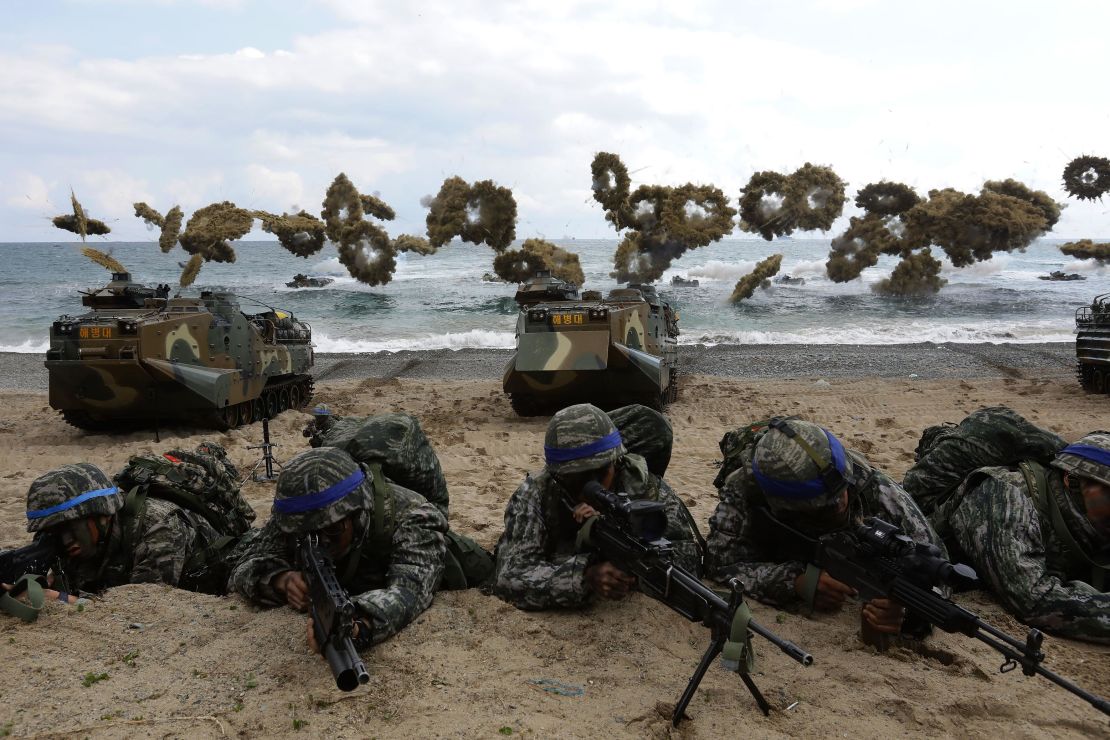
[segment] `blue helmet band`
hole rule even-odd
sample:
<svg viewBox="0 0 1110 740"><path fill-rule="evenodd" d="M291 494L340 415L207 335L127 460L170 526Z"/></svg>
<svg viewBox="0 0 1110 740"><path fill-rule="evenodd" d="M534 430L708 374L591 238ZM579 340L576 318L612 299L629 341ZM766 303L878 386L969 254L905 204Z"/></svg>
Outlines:
<svg viewBox="0 0 1110 740"><path fill-rule="evenodd" d="M1069 454L1086 459L1104 466L1110 467L1110 451L1105 450L1095 446L1078 444L1073 444L1066 447L1057 454Z"/></svg>
<svg viewBox="0 0 1110 740"><path fill-rule="evenodd" d="M562 449L544 446L545 460L548 464L568 462L589 457L602 452L617 448L622 445L622 439L619 430L614 430L613 432L594 442L579 447Z"/></svg>
<svg viewBox="0 0 1110 740"><path fill-rule="evenodd" d="M116 487L105 488L88 491L73 498L51 507L44 509L31 511L27 511L26 515L29 520L39 519L64 511L71 509L89 500L114 494L119 493L120 489Z"/></svg>
<svg viewBox="0 0 1110 740"><path fill-rule="evenodd" d="M360 469L348 477L320 491L298 496L273 500L272 512L279 514L296 514L323 508L343 498L358 487L365 479L365 473Z"/></svg>
<svg viewBox="0 0 1110 740"><path fill-rule="evenodd" d="M759 469L753 455L752 470L754 478L765 495L796 500L806 500L813 499L836 492L840 486L833 485L835 479L846 482L844 476L847 471L846 454L840 441L826 430L822 429L829 441L831 456L831 466L826 466L817 477L803 481L781 480L764 475Z"/></svg>

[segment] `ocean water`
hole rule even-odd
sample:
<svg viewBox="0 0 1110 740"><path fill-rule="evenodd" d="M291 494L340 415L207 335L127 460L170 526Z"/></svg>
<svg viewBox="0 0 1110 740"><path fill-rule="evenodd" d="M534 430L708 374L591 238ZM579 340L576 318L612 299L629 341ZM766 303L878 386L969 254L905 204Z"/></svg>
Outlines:
<svg viewBox="0 0 1110 740"><path fill-rule="evenodd" d="M829 239L732 239L688 252L665 273L658 289L679 310L680 343L727 344L807 343L888 344L915 342L1065 342L1073 339L1075 309L1110 291L1110 267L1066 257L1057 248L1064 240L1041 239L1024 252L1014 252L959 270L946 263L942 274L949 282L937 295L923 298L894 298L875 295L870 287L889 273L897 258L884 257L856 281L837 285L823 275ZM225 287L238 293L247 312L256 304L285 308L312 324L317 352L361 352L474 347L505 348L514 346L515 285L484 281L482 275L491 271L493 252L489 247L455 243L430 256L401 255L392 283L369 287L349 278L331 246L308 260L293 257L274 242L238 243L236 264L205 264L196 284L184 291L194 296L202 287ZM49 325L60 314L81 312L79 291L102 286L110 275L79 253L80 243L0 243L0 351L45 352ZM117 243L90 239L89 245L112 253L139 281L176 283L184 253L161 254L156 243ZM734 284L760 260L776 252L785 255L780 273L805 278L805 285L776 285L737 305L726 303ZM617 284L608 274L617 240L552 240L580 255L588 287L606 292ZM336 278L327 288L294 290L283 285L297 272ZM1081 273L1085 281L1052 282L1036 279L1053 270ZM673 274L700 280L699 288L671 288Z"/></svg>

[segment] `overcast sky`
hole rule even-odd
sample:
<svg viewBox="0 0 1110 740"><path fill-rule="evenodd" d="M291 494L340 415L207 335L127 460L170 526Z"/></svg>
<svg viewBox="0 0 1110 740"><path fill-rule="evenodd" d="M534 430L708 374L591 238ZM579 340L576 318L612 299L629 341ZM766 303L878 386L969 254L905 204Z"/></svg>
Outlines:
<svg viewBox="0 0 1110 740"><path fill-rule="evenodd" d="M492 180L512 188L518 203L518 237L614 237L590 191L590 160L600 149L621 154L636 184L714 183L735 202L752 172L767 169L790 172L807 161L833 167L854 192L872 180L904 180L920 191L949 186L976 193L984 180L1015 177L1069 205L1053 235L1066 237L1110 236L1110 205L1069 200L1061 188L1062 167L1077 154L1110 155L1110 4L1099 0L1042 2L812 0L804 2L699 2L695 0L528 1L214 0L41 0L5 3L0 47L0 241L65 241L48 219L68 210L71 186L91 216L108 221L116 241L154 239L130 207L141 199L163 212L176 203L187 212L218 200L277 212L301 207L318 214L325 188L343 170L363 192L377 192L399 214L389 233L424 233L422 196L436 192L446 176Z"/></svg>

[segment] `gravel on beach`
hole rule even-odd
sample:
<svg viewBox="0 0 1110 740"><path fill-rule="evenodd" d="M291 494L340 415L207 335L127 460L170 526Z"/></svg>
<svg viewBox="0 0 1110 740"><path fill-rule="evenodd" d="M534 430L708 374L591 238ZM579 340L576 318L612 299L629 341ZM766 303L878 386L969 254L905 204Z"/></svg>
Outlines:
<svg viewBox="0 0 1110 740"><path fill-rule="evenodd" d="M681 372L735 378L788 378L918 377L923 379L1071 375L1075 366L1075 351L1073 343L1008 344L921 343L889 345L683 345L679 348ZM353 354L317 354L314 374L318 380L342 380L372 377L391 378L442 378L455 380L500 379L513 350L469 348ZM41 353L0 353L0 390L47 391L47 378Z"/></svg>

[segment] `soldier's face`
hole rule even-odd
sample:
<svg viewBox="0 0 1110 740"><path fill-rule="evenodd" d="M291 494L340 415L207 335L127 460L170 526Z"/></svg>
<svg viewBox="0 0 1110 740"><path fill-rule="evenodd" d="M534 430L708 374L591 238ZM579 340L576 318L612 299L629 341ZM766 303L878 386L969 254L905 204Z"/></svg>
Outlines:
<svg viewBox="0 0 1110 740"><path fill-rule="evenodd" d="M56 533L69 559L77 560L91 558L96 554L101 538L101 519L106 521L107 517L87 517L83 519L71 521L56 527Z"/></svg>
<svg viewBox="0 0 1110 740"><path fill-rule="evenodd" d="M340 560L350 549L353 541L354 531L353 517L349 516L317 532L321 543L328 552L329 556L334 560Z"/></svg>
<svg viewBox="0 0 1110 740"><path fill-rule="evenodd" d="M1086 509L1088 519L1096 529L1105 537L1110 537L1110 487L1098 480L1087 478L1079 478L1080 489Z"/></svg>

